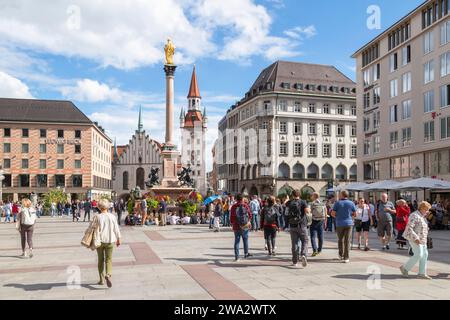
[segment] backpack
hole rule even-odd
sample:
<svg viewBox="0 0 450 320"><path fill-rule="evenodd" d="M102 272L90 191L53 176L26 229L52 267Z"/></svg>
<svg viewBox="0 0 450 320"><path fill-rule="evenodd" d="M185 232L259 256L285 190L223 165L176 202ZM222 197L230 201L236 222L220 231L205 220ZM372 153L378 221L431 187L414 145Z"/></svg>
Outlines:
<svg viewBox="0 0 450 320"><path fill-rule="evenodd" d="M271 208L266 208L264 211L264 224L268 225L272 225L276 223L277 221L278 215L275 208L273 207L269 207Z"/></svg>
<svg viewBox="0 0 450 320"><path fill-rule="evenodd" d="M36 219L36 215L35 211L28 208L24 208L23 210L22 208L22 215L21 222L23 225L27 225L30 226L35 224Z"/></svg>
<svg viewBox="0 0 450 320"><path fill-rule="evenodd" d="M313 202L311 205L311 210L312 218L315 220L325 220L326 218L326 212L325 205L321 202Z"/></svg>
<svg viewBox="0 0 450 320"><path fill-rule="evenodd" d="M236 215L237 221L242 230L248 228L249 222L249 215L247 211L242 204L237 208L236 213Z"/></svg>
<svg viewBox="0 0 450 320"><path fill-rule="evenodd" d="M301 209L303 202L302 200L294 200L289 203L288 210L289 208L288 215L288 220L290 225L296 225L305 224L305 223L309 226L312 222L312 215L310 214L306 214L306 222L305 219L305 212L300 212L302 211Z"/></svg>

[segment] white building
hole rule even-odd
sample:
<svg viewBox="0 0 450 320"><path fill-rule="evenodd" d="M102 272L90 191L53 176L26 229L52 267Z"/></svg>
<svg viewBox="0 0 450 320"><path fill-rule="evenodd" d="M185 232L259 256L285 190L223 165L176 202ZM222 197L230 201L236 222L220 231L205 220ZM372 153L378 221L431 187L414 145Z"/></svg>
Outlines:
<svg viewBox="0 0 450 320"><path fill-rule="evenodd" d="M355 180L357 171L356 159L357 153L355 83L332 66L278 61L262 71L258 78L242 100L228 111L226 117L219 122L219 150L217 156L219 181L227 180L226 191L233 193L237 192L261 195L277 195L293 189L309 192L317 191L324 195L329 187ZM263 131L267 131L267 138L260 136ZM242 130L240 135L236 129ZM257 132L257 136L250 133Z"/></svg>

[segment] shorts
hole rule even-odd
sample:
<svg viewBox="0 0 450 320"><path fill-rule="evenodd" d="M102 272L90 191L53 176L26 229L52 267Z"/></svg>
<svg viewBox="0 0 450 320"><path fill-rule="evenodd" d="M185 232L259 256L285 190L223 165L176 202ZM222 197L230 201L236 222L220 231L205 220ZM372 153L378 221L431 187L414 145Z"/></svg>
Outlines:
<svg viewBox="0 0 450 320"><path fill-rule="evenodd" d="M383 237L385 236L392 237L393 233L392 232L392 221L379 221L378 223L377 232L379 237Z"/></svg>
<svg viewBox="0 0 450 320"><path fill-rule="evenodd" d="M361 221L355 220L355 228L356 232L360 233L361 231L368 232L369 232L370 228L370 221L363 222Z"/></svg>

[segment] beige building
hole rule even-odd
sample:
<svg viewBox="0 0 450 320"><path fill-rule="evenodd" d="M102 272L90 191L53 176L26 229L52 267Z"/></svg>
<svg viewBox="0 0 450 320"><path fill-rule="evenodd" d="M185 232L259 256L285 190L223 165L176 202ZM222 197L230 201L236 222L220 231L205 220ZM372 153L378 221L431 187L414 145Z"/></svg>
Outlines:
<svg viewBox="0 0 450 320"><path fill-rule="evenodd" d="M450 180L450 27L449 2L442 0L425 2L356 52L353 56L356 60L357 72L358 135L359 139L358 156L358 180L368 182L388 179L401 180L424 176Z"/></svg>
<svg viewBox="0 0 450 320"><path fill-rule="evenodd" d="M111 196L111 140L100 126L89 119L71 102L67 101L33 100L17 99L0 99L0 156L5 178L3 182L3 199L17 200L22 196L28 196L32 192L39 194L46 193L49 189L58 187L62 188L74 198L83 199L87 197L97 199L103 196Z"/></svg>
<svg viewBox="0 0 450 320"><path fill-rule="evenodd" d="M297 189L310 193L316 191L325 196L327 189L334 185L347 183L356 180L356 152L357 148L355 84L333 66L278 61L262 71L243 99L229 109L226 116L219 123L218 150L216 156L217 161L222 161L217 166L219 184L225 181L225 191L232 193L238 192L263 196L282 194Z"/></svg>

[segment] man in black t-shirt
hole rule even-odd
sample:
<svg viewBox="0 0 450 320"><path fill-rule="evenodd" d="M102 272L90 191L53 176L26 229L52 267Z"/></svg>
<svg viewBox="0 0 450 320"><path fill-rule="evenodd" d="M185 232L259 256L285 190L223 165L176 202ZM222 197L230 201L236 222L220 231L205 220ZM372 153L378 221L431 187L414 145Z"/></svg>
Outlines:
<svg viewBox="0 0 450 320"><path fill-rule="evenodd" d="M286 208L287 214L289 227L290 231L292 248L292 258L293 266L297 266L300 257L303 267L307 267L307 258L306 260L308 241L308 223L306 213L309 209L305 201L300 199L300 194L298 190L294 190L292 194L293 199L286 203Z"/></svg>

